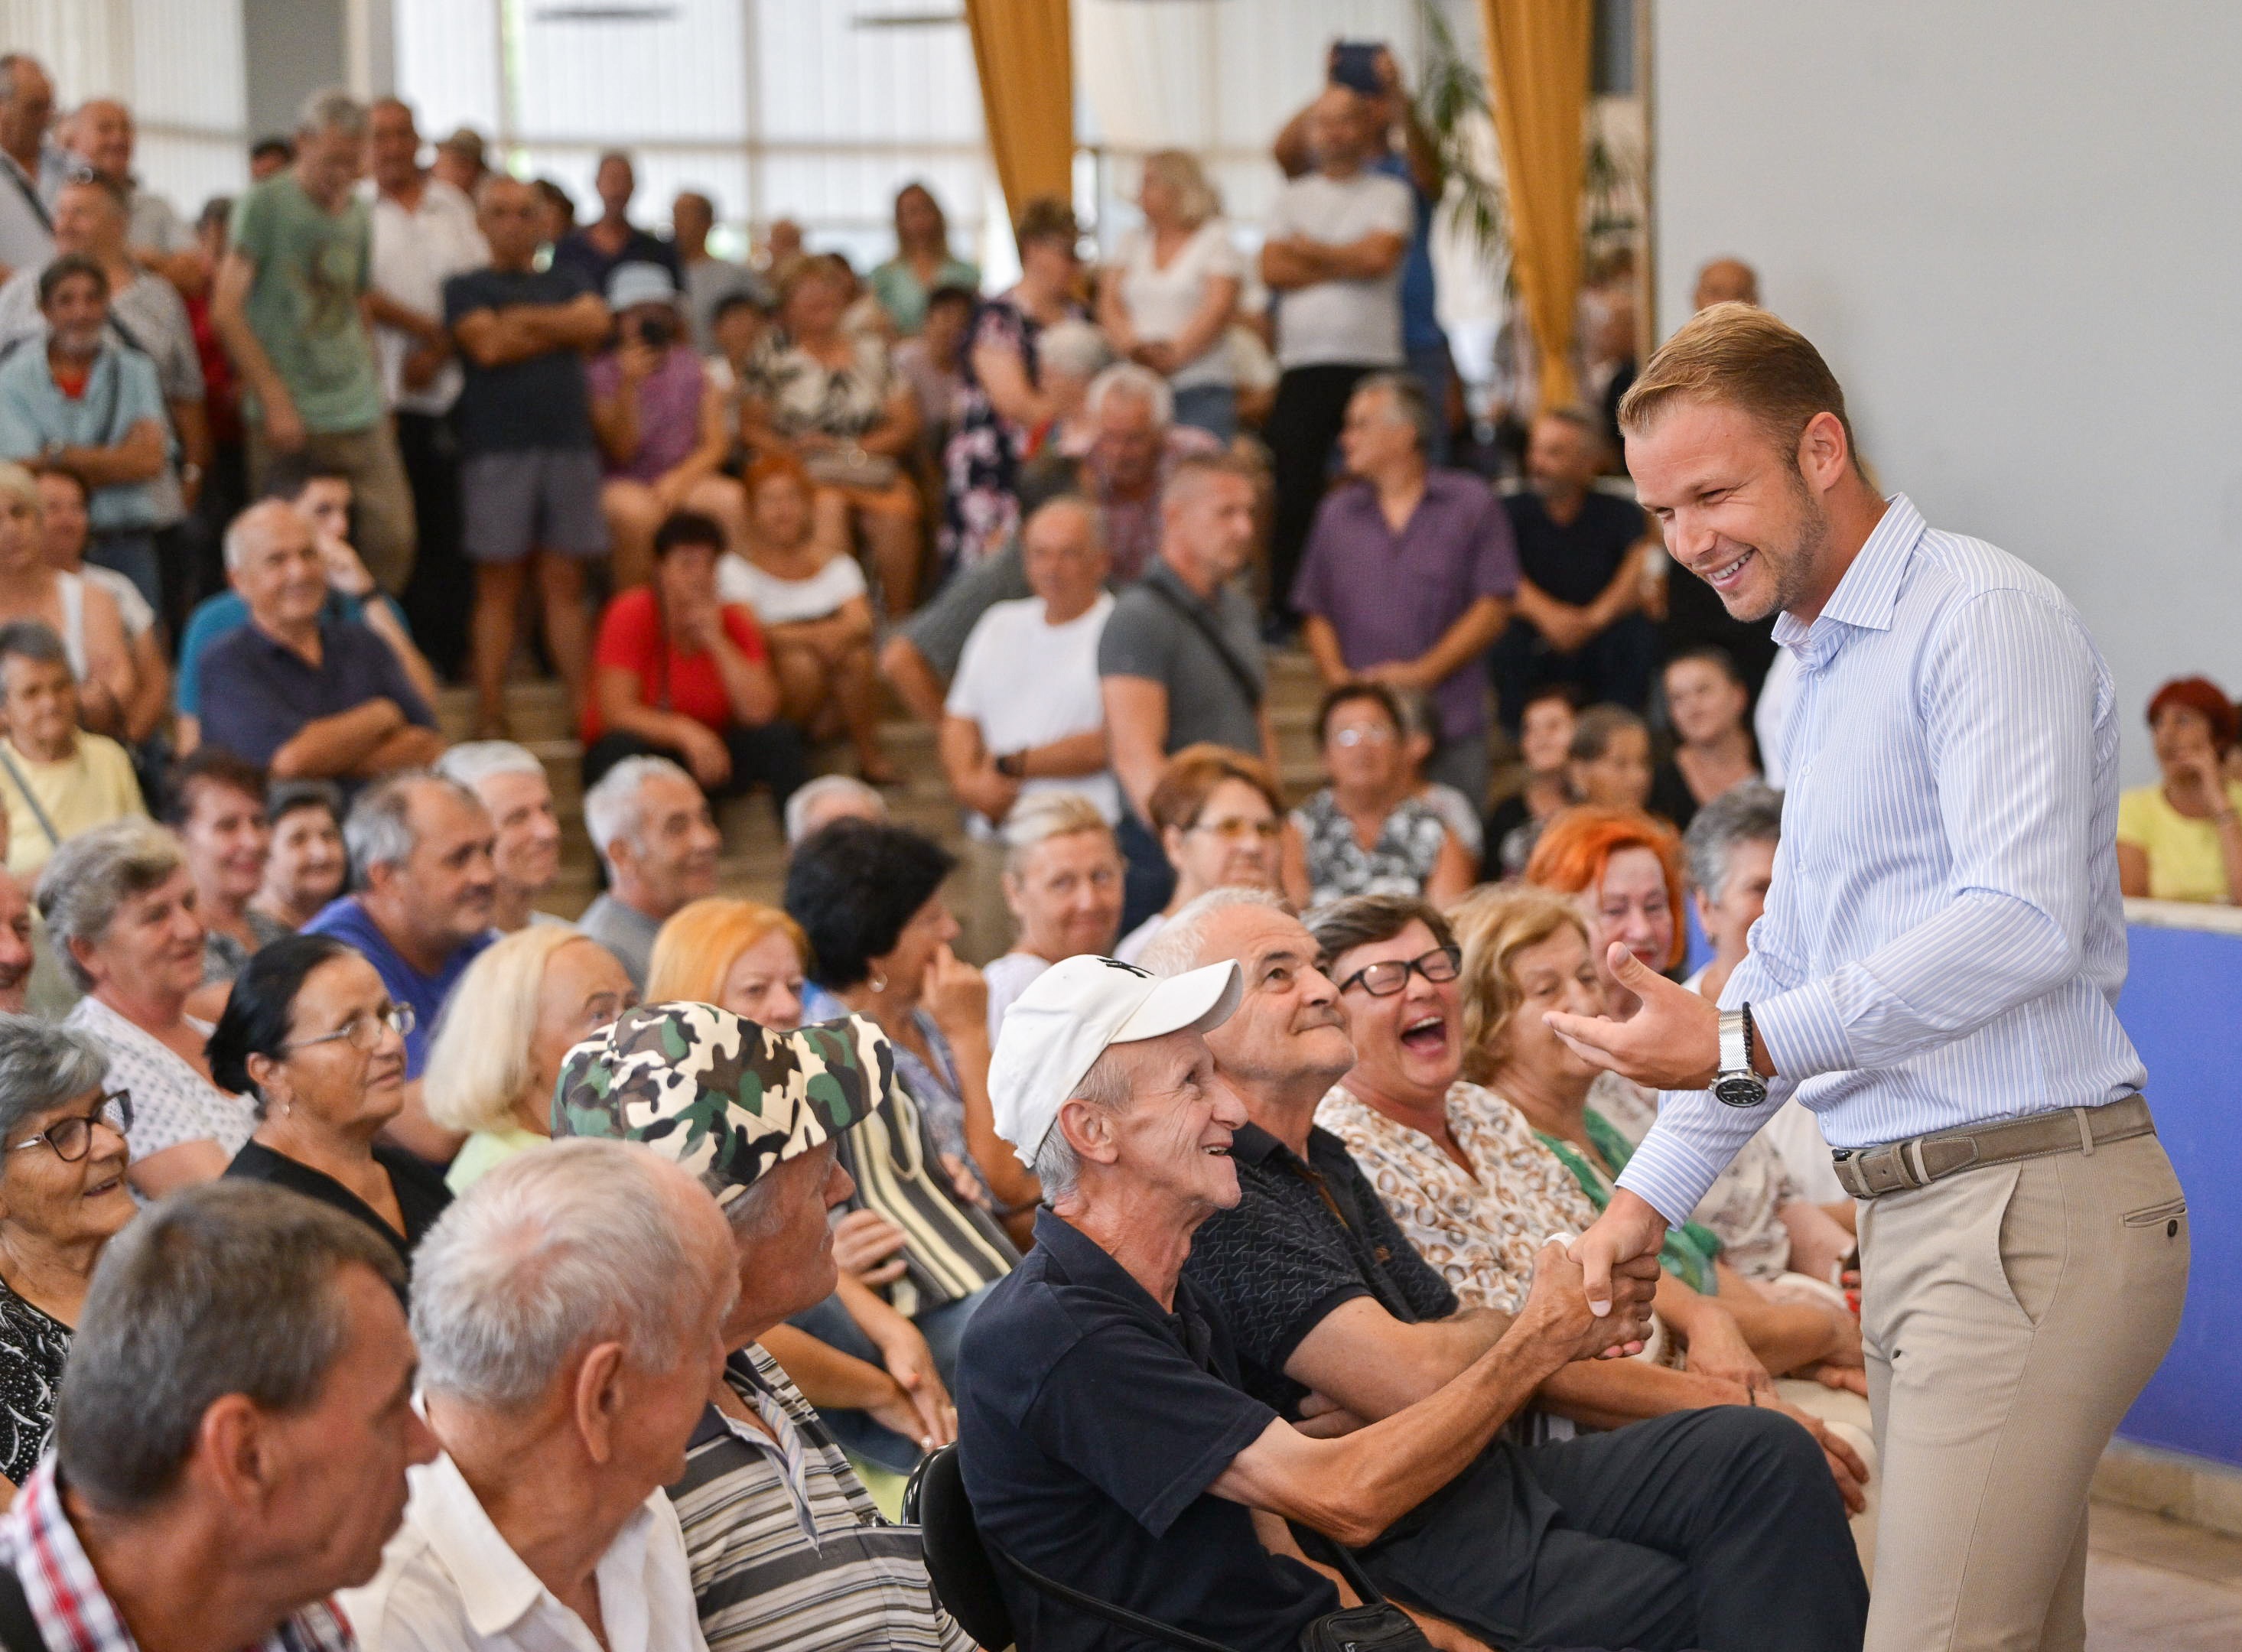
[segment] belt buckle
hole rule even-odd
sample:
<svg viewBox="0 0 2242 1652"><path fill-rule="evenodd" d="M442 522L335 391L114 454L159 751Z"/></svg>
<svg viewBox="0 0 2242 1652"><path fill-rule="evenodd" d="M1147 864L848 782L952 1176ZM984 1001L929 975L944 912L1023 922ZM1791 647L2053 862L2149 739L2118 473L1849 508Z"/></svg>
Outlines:
<svg viewBox="0 0 2242 1652"><path fill-rule="evenodd" d="M1905 1143L1883 1145L1855 1152L1852 1161L1862 1190L1861 1197L1874 1198L1898 1191L1912 1189L1921 1185L1907 1163L1904 1152Z"/></svg>

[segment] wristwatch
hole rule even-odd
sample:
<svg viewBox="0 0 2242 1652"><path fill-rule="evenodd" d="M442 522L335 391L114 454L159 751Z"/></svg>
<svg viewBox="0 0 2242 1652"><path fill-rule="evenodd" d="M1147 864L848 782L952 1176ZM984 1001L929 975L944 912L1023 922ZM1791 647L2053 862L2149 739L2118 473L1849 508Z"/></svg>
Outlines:
<svg viewBox="0 0 2242 1652"><path fill-rule="evenodd" d="M1712 1089L1713 1095L1723 1104L1740 1108L1755 1108L1765 1101L1768 1089L1755 1067L1755 1037L1749 1004L1736 1010L1720 1012L1718 1066Z"/></svg>
<svg viewBox="0 0 2242 1652"><path fill-rule="evenodd" d="M1001 755L995 758L993 767L1000 776L1016 780L1024 778L1024 753L1014 752Z"/></svg>

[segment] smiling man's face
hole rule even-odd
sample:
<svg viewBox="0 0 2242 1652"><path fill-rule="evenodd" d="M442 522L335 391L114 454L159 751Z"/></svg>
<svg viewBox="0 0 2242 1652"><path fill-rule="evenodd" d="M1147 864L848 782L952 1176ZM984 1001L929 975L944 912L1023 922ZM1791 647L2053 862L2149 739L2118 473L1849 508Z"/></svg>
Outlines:
<svg viewBox="0 0 2242 1652"><path fill-rule="evenodd" d="M1659 522L1668 551L1686 570L1711 585L1733 618L1753 622L1797 607L1822 584L1830 544L1829 520L1802 475L1796 451L1785 452L1754 417L1732 404L1679 400L1659 412L1646 428L1628 432L1625 455L1641 503Z"/></svg>
<svg viewBox="0 0 2242 1652"><path fill-rule="evenodd" d="M1327 1086L1345 1075L1356 1058L1333 984L1317 967L1318 948L1305 927L1288 913L1272 907L1250 904L1219 909L1205 918L1198 966L1234 958L1241 966L1245 991L1237 1012L1206 1036L1221 1074L1249 1092L1291 1087L1313 1078Z"/></svg>

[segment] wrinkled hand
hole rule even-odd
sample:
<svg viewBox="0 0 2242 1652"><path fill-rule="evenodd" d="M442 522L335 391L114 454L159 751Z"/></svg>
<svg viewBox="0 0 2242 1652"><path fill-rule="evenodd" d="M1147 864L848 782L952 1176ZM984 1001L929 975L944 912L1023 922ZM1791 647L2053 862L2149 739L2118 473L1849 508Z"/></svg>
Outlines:
<svg viewBox="0 0 2242 1652"><path fill-rule="evenodd" d="M953 1043L969 1036L985 1040L987 1031L988 988L981 970L959 959L946 943L936 952L928 967L922 990L922 1000L938 1026Z"/></svg>
<svg viewBox="0 0 2242 1652"><path fill-rule="evenodd" d="M1654 1253L1647 1279L1636 1264L1623 1264L1612 1273L1608 1284L1612 1306L1608 1314L1595 1314L1586 1294L1584 1271L1563 1245L1552 1240L1538 1253L1527 1296L1507 1335L1522 1335L1563 1364L1583 1359L1628 1357L1641 1351L1655 1285L1656 1260Z"/></svg>
<svg viewBox="0 0 2242 1652"><path fill-rule="evenodd" d="M322 535L316 544L329 586L352 597L363 598L373 594L376 582L360 556L346 541Z"/></svg>
<svg viewBox="0 0 2242 1652"><path fill-rule="evenodd" d="M836 1266L869 1286L883 1286L902 1276L906 1268L903 1252L907 1239L902 1229L875 1211L860 1208L843 1216L833 1227L833 1256Z"/></svg>
<svg viewBox="0 0 2242 1652"><path fill-rule="evenodd" d="M984 1209L988 1208L988 1200L972 1169L957 1154L943 1152L939 1155L942 1165L950 1179L953 1190L961 1201L971 1207Z"/></svg>
<svg viewBox="0 0 2242 1652"><path fill-rule="evenodd" d="M1755 1354L1731 1315L1724 1310L1712 1312L1715 1305L1709 1299L1701 1306L1698 1320L1692 1325L1686 1353L1686 1369L1694 1373L1735 1384L1746 1389L1772 1395L1775 1391L1774 1378Z"/></svg>
<svg viewBox="0 0 2242 1652"><path fill-rule="evenodd" d="M1624 1020L1547 1011L1544 1022L1581 1058L1652 1089L1691 1090L1709 1087L1718 1067L1720 1011L1711 1001L1653 972L1621 944L1614 941L1608 950L1608 964L1616 983L1641 999L1636 1013ZM1764 1043L1755 1043L1766 1073Z"/></svg>
<svg viewBox="0 0 2242 1652"><path fill-rule="evenodd" d="M681 743L687 766L703 789L721 789L731 776L731 755L722 739L706 728L695 724L685 734Z"/></svg>
<svg viewBox="0 0 2242 1652"><path fill-rule="evenodd" d="M1311 1438L1331 1439L1352 1433L1366 1426L1366 1420L1346 1409L1340 1402L1318 1392L1311 1391L1301 1401L1299 1418L1293 1425L1298 1432Z"/></svg>
<svg viewBox="0 0 2242 1652"><path fill-rule="evenodd" d="M307 431L297 407L285 391L279 391L268 400L263 408L263 429L266 443L276 452L292 453L303 449L307 440Z"/></svg>
<svg viewBox="0 0 2242 1652"><path fill-rule="evenodd" d="M879 1420L896 1432L916 1440L923 1451L953 1442L957 1435L956 1413L950 1396L939 1377L931 1352L923 1335L907 1323L893 1333L882 1350L883 1367L908 1399L914 1422L906 1427L883 1417Z"/></svg>
<svg viewBox="0 0 2242 1652"><path fill-rule="evenodd" d="M1866 1463L1851 1444L1825 1421L1777 1399L1771 1404L1762 1399L1761 1407L1775 1409L1799 1422L1820 1446L1849 1514L1861 1514L1867 1505L1863 1488L1872 1477Z"/></svg>

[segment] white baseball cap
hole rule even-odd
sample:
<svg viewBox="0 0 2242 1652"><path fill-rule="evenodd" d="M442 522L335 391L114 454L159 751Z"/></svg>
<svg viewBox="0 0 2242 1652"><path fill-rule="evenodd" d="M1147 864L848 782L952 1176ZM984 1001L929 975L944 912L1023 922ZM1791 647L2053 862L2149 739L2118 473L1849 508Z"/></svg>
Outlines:
<svg viewBox="0 0 2242 1652"><path fill-rule="evenodd" d="M1032 981L1006 1011L990 1062L989 1082L995 1129L1030 1167L1064 1104L1101 1054L1111 1044L1146 1040L1185 1030L1205 1032L1229 1019L1242 997L1242 977L1236 961L1225 961L1165 978L1110 957L1084 954L1061 961Z"/></svg>

